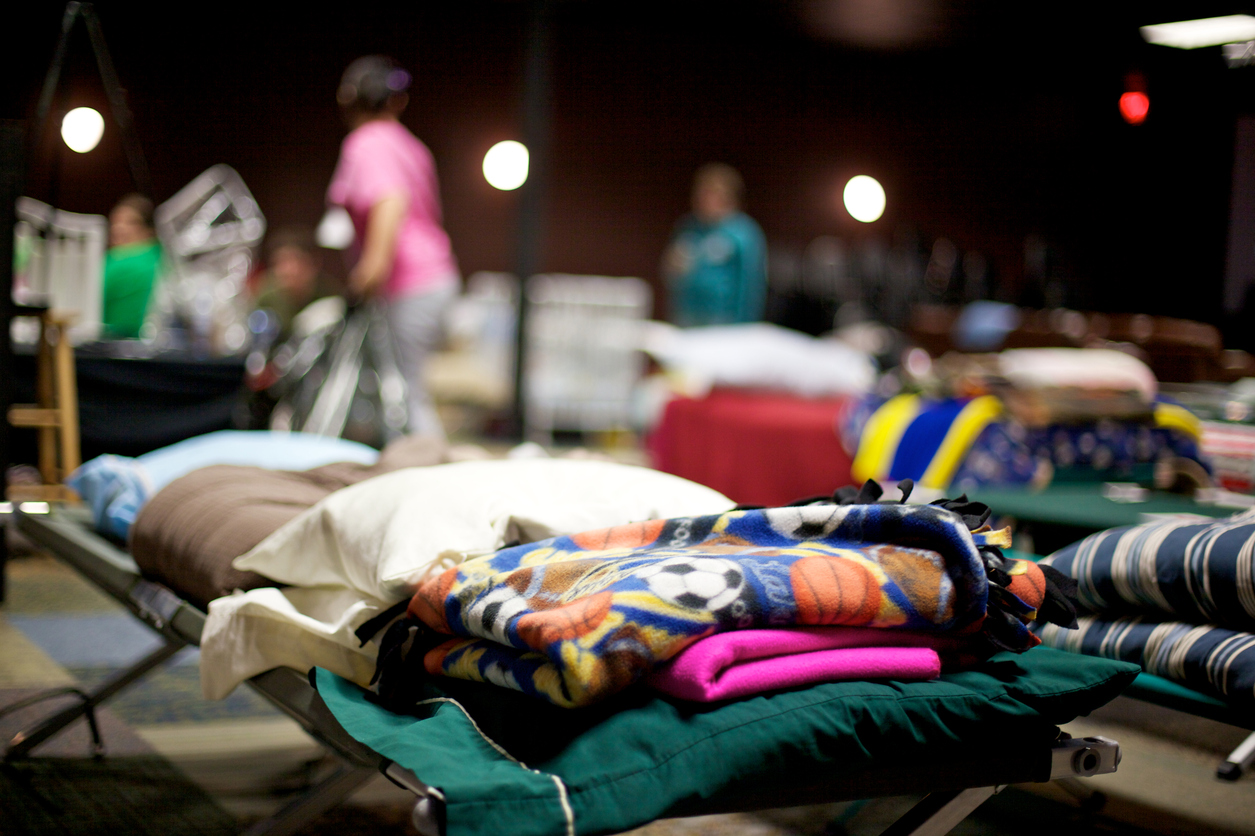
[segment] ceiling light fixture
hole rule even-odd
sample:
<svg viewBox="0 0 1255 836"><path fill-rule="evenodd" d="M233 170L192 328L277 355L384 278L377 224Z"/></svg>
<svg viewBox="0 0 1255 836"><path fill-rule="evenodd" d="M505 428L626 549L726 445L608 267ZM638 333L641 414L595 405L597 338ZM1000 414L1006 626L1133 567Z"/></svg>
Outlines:
<svg viewBox="0 0 1255 836"><path fill-rule="evenodd" d="M859 175L852 178L846 185L843 192L843 202L850 215L860 222L871 223L877 220L883 215L886 205L886 197L884 189L878 181L868 175Z"/></svg>
<svg viewBox="0 0 1255 836"><path fill-rule="evenodd" d="M1229 15L1218 17L1174 22L1140 27L1140 32L1144 40L1149 43L1185 49L1192 49L1255 40L1255 17L1248 15Z"/></svg>

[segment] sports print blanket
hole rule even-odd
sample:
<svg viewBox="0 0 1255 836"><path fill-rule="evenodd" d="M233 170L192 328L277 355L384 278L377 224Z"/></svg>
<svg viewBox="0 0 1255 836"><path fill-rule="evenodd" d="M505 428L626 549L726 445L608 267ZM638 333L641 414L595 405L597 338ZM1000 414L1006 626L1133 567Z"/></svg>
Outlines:
<svg viewBox="0 0 1255 836"><path fill-rule="evenodd" d="M592 704L627 687L695 641L721 631L794 625L846 625L972 635L994 649L1024 650L1039 642L1025 624L1041 612L1067 624L1073 616L1054 580L1029 562L1004 560L997 547L1009 545L1009 534L983 525L989 510L973 517L970 502L957 508L895 504L825 505L734 511L718 515L644 522L521 545L463 563L424 583L408 606L408 617L392 625L381 644L379 659L380 695L385 704L404 703L407 684L426 674L492 682L568 707Z"/></svg>

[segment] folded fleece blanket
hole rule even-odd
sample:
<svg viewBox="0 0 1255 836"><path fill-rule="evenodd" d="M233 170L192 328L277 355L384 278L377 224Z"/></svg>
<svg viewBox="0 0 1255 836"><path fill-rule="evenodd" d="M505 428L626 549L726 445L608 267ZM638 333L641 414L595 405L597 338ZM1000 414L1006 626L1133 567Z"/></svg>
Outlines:
<svg viewBox="0 0 1255 836"><path fill-rule="evenodd" d="M519 546L467 561L424 583L408 605L408 617L391 626L380 645L380 699L402 711L423 672L500 684L564 706L590 705L626 687L697 640L723 631L798 625L843 625L981 635L998 648L1024 650L1038 642L1025 625L1055 588L1033 563L1003 560L996 546L1007 545L1008 535L983 526L988 509L976 517L935 505L868 504L788 507L644 522ZM424 634L410 643L411 629Z"/></svg>
<svg viewBox="0 0 1255 836"><path fill-rule="evenodd" d="M1224 519L1179 518L1098 532L1045 558L1042 562L1077 580L1080 608L1110 621L1122 616L1145 616L1155 621L1168 619L1196 624L1212 624L1236 630L1255 631L1255 510Z"/></svg>
<svg viewBox="0 0 1255 836"><path fill-rule="evenodd" d="M709 702L740 697L781 689L825 682L856 680L884 680L917 681L937 678L942 670L938 651L927 645L929 639L945 641L945 637L916 634L918 646L894 646L911 637L906 632L860 628L823 627L767 630L742 630L720 633L695 642L648 677L648 684L658 691L687 700Z"/></svg>

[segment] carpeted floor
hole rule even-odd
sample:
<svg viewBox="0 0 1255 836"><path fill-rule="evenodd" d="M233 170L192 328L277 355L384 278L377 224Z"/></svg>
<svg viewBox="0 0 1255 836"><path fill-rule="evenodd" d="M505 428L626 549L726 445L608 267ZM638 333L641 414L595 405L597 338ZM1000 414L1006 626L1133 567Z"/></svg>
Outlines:
<svg viewBox="0 0 1255 836"><path fill-rule="evenodd" d="M226 836L237 832L239 823L165 759L156 754L113 757L106 759L41 757L0 765L0 830L6 834L42 834L62 836L117 836L121 834L209 836Z"/></svg>

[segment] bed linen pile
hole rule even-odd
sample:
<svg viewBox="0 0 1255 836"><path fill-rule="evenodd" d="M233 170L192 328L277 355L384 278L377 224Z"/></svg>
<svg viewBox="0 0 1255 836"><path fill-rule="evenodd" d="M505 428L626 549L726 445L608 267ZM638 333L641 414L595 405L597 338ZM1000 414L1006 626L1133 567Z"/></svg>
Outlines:
<svg viewBox="0 0 1255 836"><path fill-rule="evenodd" d="M1078 581L1078 602L1085 614L1078 619L1079 629L1065 633L1047 624L1037 631L1045 644L1074 652L1134 662L1145 670L1244 707L1255 707L1255 510L1217 521L1183 517L1097 532L1041 561Z"/></svg>
<svg viewBox="0 0 1255 836"><path fill-rule="evenodd" d="M734 504L720 493L677 477L640 467L592 460L537 459L470 461L405 468L331 492L312 507L294 509L288 521L248 551L225 564L233 571L253 574L286 587L241 590L210 601L201 646L202 691L208 699L222 698L247 678L280 665L303 671L321 666L364 686L374 672L377 644L360 642L355 631L396 603L408 600L424 579L474 555L489 554L510 544L662 517L724 512Z"/></svg>
<svg viewBox="0 0 1255 836"><path fill-rule="evenodd" d="M410 603L406 619L392 624L380 645L379 690L383 704L400 711L414 700L415 688L429 674L497 684L566 707L589 706L623 690L685 651L723 632L797 626L846 626L970 638L969 654L984 657L998 649L1022 651L1039 643L1025 625L1038 616L1072 624L1072 611L1054 580L1031 562L1003 559L997 547L1009 544L1009 533L984 526L988 508L967 516L943 506L888 503L839 505L828 503L660 520L560 537L469 560L423 582ZM759 634L759 642L741 640L742 648L775 659L773 676L748 675L751 680L803 684L843 669L832 647L774 654ZM888 655L881 650L893 640L879 640L844 670L856 677L869 674L872 659L894 655L904 657L896 670L911 678L928 678L918 648L900 647ZM674 687L719 690L719 673L703 684L701 663L687 674L659 674ZM812 652L829 653L824 662L801 658ZM702 648L702 655L727 656L726 650ZM971 512L971 503L944 503Z"/></svg>
<svg viewBox="0 0 1255 836"><path fill-rule="evenodd" d="M1200 452L1201 424L1195 415L1158 394L1155 377L1143 362L1113 349L1014 349L991 355L947 356L937 362L938 378L926 391L910 391L887 398L875 394L853 402L840 419L843 443L853 456L852 477L888 482L911 478L927 489L956 493L988 486L1048 483L1056 474L1089 480L1097 473L1120 479L1163 460L1175 460L1196 478L1207 479Z"/></svg>
<svg viewBox="0 0 1255 836"><path fill-rule="evenodd" d="M231 561L251 550L282 527L339 490L400 469L430 466L448 462L448 447L441 440L411 435L391 443L369 463L343 460L299 471L300 460L284 458L289 469L279 470L257 465L221 464L201 467L175 479L146 501L129 529L129 550L146 576L169 586L196 605L205 608L210 601L243 590L276 586L277 579L260 572L235 568Z"/></svg>

